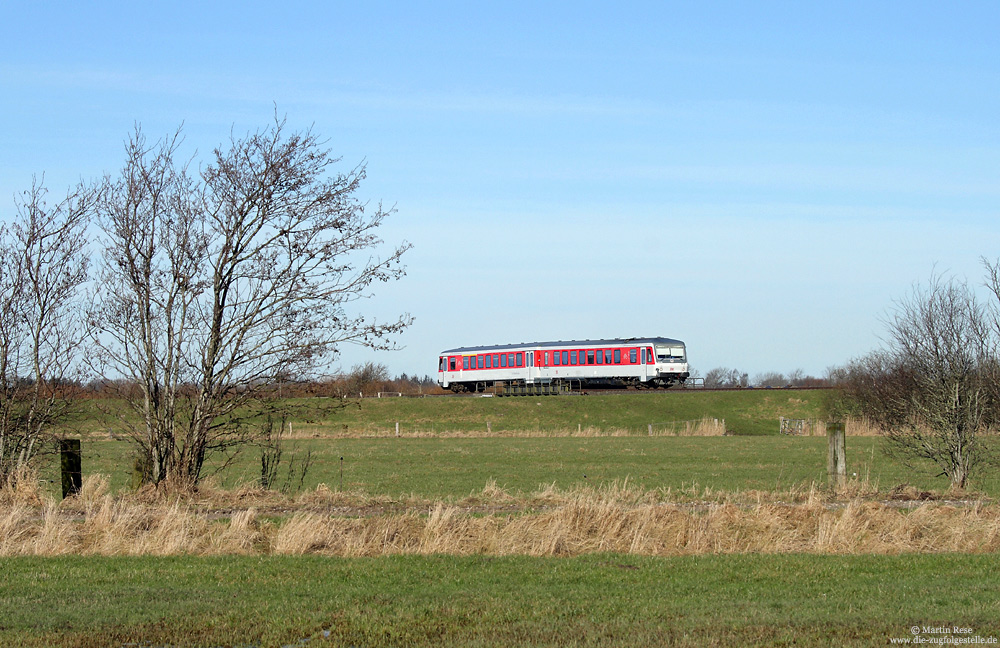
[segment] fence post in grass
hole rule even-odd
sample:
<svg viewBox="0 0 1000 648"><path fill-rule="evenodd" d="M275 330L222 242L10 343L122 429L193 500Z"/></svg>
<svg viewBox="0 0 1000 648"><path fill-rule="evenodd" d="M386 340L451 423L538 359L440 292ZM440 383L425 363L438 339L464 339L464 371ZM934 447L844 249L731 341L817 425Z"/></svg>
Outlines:
<svg viewBox="0 0 1000 648"><path fill-rule="evenodd" d="M652 424L648 424L648 436L652 436Z"/></svg>
<svg viewBox="0 0 1000 648"><path fill-rule="evenodd" d="M400 436L399 429L399 421L395 422L395 436L398 437Z"/></svg>
<svg viewBox="0 0 1000 648"><path fill-rule="evenodd" d="M842 487L846 481L846 442L845 427L843 422L829 422L827 426L828 448L828 458L827 467L829 484Z"/></svg>
<svg viewBox="0 0 1000 648"><path fill-rule="evenodd" d="M82 464L81 441L77 439L64 439L60 441L62 489L63 498L80 493L82 486Z"/></svg>

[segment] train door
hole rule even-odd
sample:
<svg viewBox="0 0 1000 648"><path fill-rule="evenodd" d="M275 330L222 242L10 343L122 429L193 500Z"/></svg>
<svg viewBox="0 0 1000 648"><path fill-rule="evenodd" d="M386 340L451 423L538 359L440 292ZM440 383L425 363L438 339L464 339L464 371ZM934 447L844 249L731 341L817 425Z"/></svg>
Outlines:
<svg viewBox="0 0 1000 648"><path fill-rule="evenodd" d="M536 373L534 352L529 350L524 352L525 357L526 375L526 383L533 383L537 374Z"/></svg>
<svg viewBox="0 0 1000 648"><path fill-rule="evenodd" d="M640 381L645 382L649 379L648 363L647 348L642 346L640 354Z"/></svg>

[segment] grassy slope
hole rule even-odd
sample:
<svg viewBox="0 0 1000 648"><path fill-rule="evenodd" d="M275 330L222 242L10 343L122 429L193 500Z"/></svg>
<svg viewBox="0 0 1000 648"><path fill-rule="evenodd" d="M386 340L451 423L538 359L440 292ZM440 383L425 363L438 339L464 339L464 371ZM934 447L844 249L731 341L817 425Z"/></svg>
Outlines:
<svg viewBox="0 0 1000 648"><path fill-rule="evenodd" d="M823 418L827 391L750 390L719 392L691 390L674 390L650 393L626 392L592 394L584 396L500 398L452 397L366 399L359 402L320 398L284 400L291 411L290 420L296 433L316 433L323 435L342 433L391 433L399 421L402 433L485 432L489 421L492 432L533 431L564 433L582 429L646 431L650 423L657 427L675 421L697 420L704 417L725 419L731 435L766 435L778 433L778 418ZM69 433L104 436L110 431L121 431L119 419L124 409L117 401L92 400L81 402L82 411L66 429Z"/></svg>
<svg viewBox="0 0 1000 648"><path fill-rule="evenodd" d="M1000 611L994 578L1000 559L994 555L851 556L751 555L651 558L603 554L570 559L411 556L374 559L284 558L21 558L0 560L6 583L0 593L0 644L30 646L187 645L289 645L311 636L309 645L442 646L830 645L885 646L890 637L908 637L911 625L964 626L984 637L995 636Z"/></svg>
<svg viewBox="0 0 1000 648"><path fill-rule="evenodd" d="M779 418L819 418L823 416L827 392L821 391L749 390L722 392L677 390L657 393L630 392L595 394L584 396L499 398L400 398L366 399L359 404L329 414L307 400L296 401L300 408L292 420L295 431L324 433L337 431L391 433L399 421L402 433L486 432L488 422L493 433L512 431L570 432L590 427L601 430L622 429L642 434L650 424L658 427L674 421L698 420L704 417L725 419L730 434L749 435L777 434Z"/></svg>

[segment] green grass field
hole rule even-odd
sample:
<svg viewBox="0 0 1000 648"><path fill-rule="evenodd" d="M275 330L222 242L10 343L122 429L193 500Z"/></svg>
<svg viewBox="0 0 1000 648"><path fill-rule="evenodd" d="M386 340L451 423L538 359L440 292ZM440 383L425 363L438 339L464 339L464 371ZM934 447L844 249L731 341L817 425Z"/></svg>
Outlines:
<svg viewBox="0 0 1000 648"><path fill-rule="evenodd" d="M371 559L289 558L34 558L0 559L4 582L0 595L0 644L23 646L276 646L301 645L389 647L404 646L884 646L893 637L912 637L910 626L962 627L985 639L1000 635L1000 599L995 578L1000 562L996 555L851 556L745 555L656 558L599 554L570 559L416 556Z"/></svg>
<svg viewBox="0 0 1000 648"><path fill-rule="evenodd" d="M482 490L490 479L512 494L531 493L554 483L560 489L625 481L647 490L668 490L675 494L701 495L706 489L717 492L808 490L811 485L826 485L826 437L779 437L576 437L486 438L361 438L288 440L286 447L286 464L294 456L299 462L309 449L314 457L301 487L307 491L324 482L328 487L394 498L414 496L425 499L457 499ZM928 469L916 473L881 452L881 438L851 436L848 440L848 471L884 491L904 483L923 490L945 492L949 481ZM129 485L132 449L127 441L88 440L84 442L83 472L109 475L113 491L124 489ZM227 469L212 478L219 487L228 488L254 483L260 476L259 450L245 448ZM973 480L971 490L990 496L1000 495L1000 474L986 473ZM58 486L58 466L51 461L42 473L52 494ZM297 477L291 487L298 488Z"/></svg>
<svg viewBox="0 0 1000 648"><path fill-rule="evenodd" d="M996 554L924 554L898 556L769 554L668 557L598 554L567 558L414 555L348 559L313 556L113 557L0 558L0 646L281 646L302 644L340 646L883 646L893 637L912 638L910 626L961 627L984 639L1000 636L1000 587L994 582L1000 559ZM560 490L624 482L686 500L753 490L787 493L825 485L826 438L779 436L777 417L823 418L825 393L758 390L739 392L687 392L508 399L492 398L380 399L341 409L307 400L294 402L293 438L286 441L286 459L312 451L313 463L302 486L310 490L319 484L383 498L455 501L481 492L490 480L511 494L530 494L553 484ZM848 470L885 492L904 482L922 490L946 491L948 481L927 471L915 473L883 454L877 437L848 437ZM75 422L84 439L84 472L109 475L113 491L128 489L132 448L126 440L107 438L114 416L93 411ZM704 417L725 418L731 437L646 436L647 426ZM259 475L259 453L248 447L213 481L224 489L255 482ZM1000 492L1000 475L986 474L973 481L973 489L992 498ZM42 475L55 493L56 466L48 462ZM616 436L569 436L587 428ZM481 436L489 422L493 436Z"/></svg>
<svg viewBox="0 0 1000 648"><path fill-rule="evenodd" d="M289 422L295 438L285 441L285 467L312 451L313 463L301 485L308 490L320 484L387 497L458 498L481 490L490 479L511 492L532 492L551 483L561 488L628 480L641 488L677 491L787 491L825 483L826 441L824 437L794 437L778 434L778 418L822 418L828 394L820 391L751 390L723 392L685 391L530 398L372 398L343 408L328 399L292 399ZM125 489L131 481L132 449L119 430L116 440L108 440L113 417L97 410L110 404L97 402L75 424L84 434L84 472L109 475L113 490ZM925 490L945 491L949 484L930 467L914 472L884 455L877 437L848 438L848 470L886 490L903 483ZM725 419L729 437L647 437L648 426L706 417ZM229 488L257 481L260 474L260 450L245 447L226 470L212 477L219 486ZM991 495L1000 494L1000 476L986 473L973 481L972 489ZM49 461L42 475L55 487L57 465ZM589 428L596 433L628 434L624 436L568 436ZM400 422L400 438L395 437L395 422ZM516 432L537 434L525 437L511 436ZM493 436L470 436L484 435L488 424Z"/></svg>

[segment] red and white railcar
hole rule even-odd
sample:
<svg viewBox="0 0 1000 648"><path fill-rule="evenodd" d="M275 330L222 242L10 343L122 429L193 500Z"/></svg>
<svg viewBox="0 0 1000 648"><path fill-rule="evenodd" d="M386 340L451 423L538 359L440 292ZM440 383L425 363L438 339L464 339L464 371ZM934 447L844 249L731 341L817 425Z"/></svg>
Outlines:
<svg viewBox="0 0 1000 648"><path fill-rule="evenodd" d="M564 383L585 387L608 384L643 387L668 387L685 381L690 375L683 341L661 337L616 339L545 342L457 348L444 351L439 356L438 383L444 388L456 391L479 391L499 383L509 384Z"/></svg>

